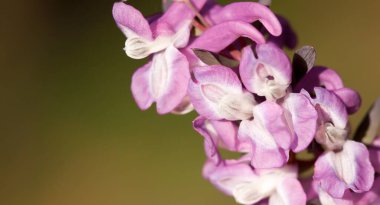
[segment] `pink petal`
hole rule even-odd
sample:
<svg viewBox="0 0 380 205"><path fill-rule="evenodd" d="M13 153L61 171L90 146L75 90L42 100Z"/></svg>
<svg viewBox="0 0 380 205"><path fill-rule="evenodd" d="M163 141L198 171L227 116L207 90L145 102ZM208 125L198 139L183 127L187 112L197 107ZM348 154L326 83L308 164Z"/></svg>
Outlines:
<svg viewBox="0 0 380 205"><path fill-rule="evenodd" d="M323 88L316 87L314 90L316 95L316 100L315 98L314 103L319 105L323 112L322 114L324 119L323 121L326 122L332 122L334 126L340 129L345 129L347 125L348 121L348 116L346 108L344 104L340 98L331 91L328 90Z"/></svg>
<svg viewBox="0 0 380 205"><path fill-rule="evenodd" d="M195 67L193 70L194 76L194 80L189 83L189 95L195 109L199 114L213 120L225 119L234 120L242 118L246 118L252 115L252 109L253 103L255 103L252 95L248 93L244 93L239 79L235 73L229 68L222 66L208 66L204 67Z"/></svg>
<svg viewBox="0 0 380 205"><path fill-rule="evenodd" d="M349 114L352 114L358 111L361 105L361 98L359 94L355 91L349 88L341 88L333 91L337 95L337 97L338 95L345 105Z"/></svg>
<svg viewBox="0 0 380 205"><path fill-rule="evenodd" d="M283 117L283 113L281 107L275 103L267 101L262 103L254 108L254 121L242 121L240 125L238 135L240 140L251 140L252 144L252 165L256 168L269 168L280 167L286 163L289 157L288 149L289 149L293 140L286 123Z"/></svg>
<svg viewBox="0 0 380 205"><path fill-rule="evenodd" d="M307 148L313 139L316 132L318 114L316 110L309 100L305 95L296 93L291 93L285 100L283 105L285 109L289 112L288 116L288 120L292 126L295 134L292 149L295 152L299 152Z"/></svg>
<svg viewBox="0 0 380 205"><path fill-rule="evenodd" d="M165 54L166 67L168 73L166 78L158 79L158 83L161 83L166 85L162 92L162 94L156 99L157 103L157 109L158 113L163 114L170 112L176 108L180 104L187 93L188 84L190 80L189 64L185 56L175 48L171 46L166 49ZM156 73L152 73L152 75L156 75Z"/></svg>
<svg viewBox="0 0 380 205"><path fill-rule="evenodd" d="M131 88L133 96L136 102L140 109L145 110L149 108L152 104L154 101L150 91L149 74L150 68L153 62L149 62L149 63L138 69L133 75Z"/></svg>
<svg viewBox="0 0 380 205"><path fill-rule="evenodd" d="M170 5L161 18L160 18L155 22L152 25L153 30L156 36L163 34L164 34L171 31L175 33L179 31L184 24L186 24L192 20L195 16L195 14L193 10L184 2L180 2L174 1L174 2L170 4ZM202 9L205 4L206 4L207 0L192 0L191 2L194 7L199 11ZM166 28L163 28L159 25L166 25Z"/></svg>
<svg viewBox="0 0 380 205"><path fill-rule="evenodd" d="M348 161L349 162L355 161L354 162L353 166L356 172L356 176L352 183L348 183L348 187L355 192L360 193L370 190L373 184L374 180L374 169L370 162L369 156L369 152L364 144L349 140L344 146L343 151L345 156L350 156L352 160ZM347 170L344 174L345 175L347 174Z"/></svg>
<svg viewBox="0 0 380 205"><path fill-rule="evenodd" d="M280 147L285 149L289 149L293 142L293 137L291 131L290 131L284 115L284 111L282 107L274 102L267 101L255 106L253 111L254 115L254 121L258 127L262 127L268 131L268 133L262 132L254 131L257 135L261 135L270 134L276 142Z"/></svg>
<svg viewBox="0 0 380 205"><path fill-rule="evenodd" d="M280 49L272 43L266 43L268 44L258 45L257 44L256 51L258 58L256 58L250 46L248 46L243 49L242 58L239 70L241 78L243 83L248 90L261 96L264 96L268 98L278 98L282 97L286 94L286 90L289 85L291 81L291 67L289 59L285 53Z"/></svg>
<svg viewBox="0 0 380 205"><path fill-rule="evenodd" d="M335 171L331 164L329 160L331 156L333 153L329 152L319 157L315 164L314 173L313 179L314 177L314 179L323 190L327 192L331 195L337 198L341 198L343 195L346 188L346 184L338 178L338 177L335 173Z"/></svg>
<svg viewBox="0 0 380 205"><path fill-rule="evenodd" d="M205 148L206 154L210 160L212 160L215 164L219 164L221 159L217 146L218 147L231 151L235 152L240 151L240 143L237 138L237 125L230 121L224 121L209 120L205 118L200 116L195 120L193 122L193 126L196 131L202 135L205 139Z"/></svg>
<svg viewBox="0 0 380 205"><path fill-rule="evenodd" d="M192 105L189 97L187 96L186 95L178 106L177 104L177 106L171 113L178 115L184 115L189 113L193 111L194 110L193 105Z"/></svg>
<svg viewBox="0 0 380 205"><path fill-rule="evenodd" d="M352 199L351 201L350 197L347 197L347 194L348 193L348 195L351 195L351 193L349 193L347 191L343 197L344 198L335 198L329 195L329 194L322 190L320 190L319 193L319 200L321 204L325 205L354 205Z"/></svg>
<svg viewBox="0 0 380 205"><path fill-rule="evenodd" d="M378 177L377 177L374 182L373 186L369 192L367 192L360 194L351 194L351 195L349 199L353 199L355 205L376 205L380 203L380 178Z"/></svg>
<svg viewBox="0 0 380 205"><path fill-rule="evenodd" d="M208 29L189 46L191 48L203 49L209 51L217 53L221 51L240 37L245 37L249 38L258 44L262 44L266 42L263 36L258 30L248 23L243 22L239 21L228 21L230 22L225 22L214 26Z"/></svg>
<svg viewBox="0 0 380 205"><path fill-rule="evenodd" d="M139 11L131 6L126 4L122 2L121 2L114 3L112 14L117 24L124 33L129 37L130 33L132 32L136 35L140 36L146 39L151 40L152 38L152 33L148 22L147 21Z"/></svg>
<svg viewBox="0 0 380 205"><path fill-rule="evenodd" d="M214 164L217 165L221 162L221 157L217 149L217 145L218 135L215 130L210 130L210 128L208 128L206 123L209 123L206 118L202 117L197 117L193 122L193 126L196 131L201 135L204 137L204 146L207 158Z"/></svg>
<svg viewBox="0 0 380 205"><path fill-rule="evenodd" d="M217 133L218 134L218 138L216 141L218 146L225 149L232 151L239 151L239 142L237 139L237 135L238 129L237 125L230 121L222 120L224 121L218 121L212 120L213 121L209 121Z"/></svg>
<svg viewBox="0 0 380 205"><path fill-rule="evenodd" d="M247 164L240 163L238 164L231 164L211 167L213 166L210 163L206 164L207 168L207 179L219 189L223 192L228 195L232 195L237 186L245 183L249 183L252 179L257 178L251 167Z"/></svg>
<svg viewBox="0 0 380 205"><path fill-rule="evenodd" d="M239 2L235 3L232 3L224 7L216 14L211 16L212 21L216 24L219 24L228 21L243 21L248 23L252 23L255 21L259 20L272 35L277 36L281 34L282 30L281 25L276 17L271 10L267 7L258 3L252 2Z"/></svg>
<svg viewBox="0 0 380 205"><path fill-rule="evenodd" d="M334 90L339 89L344 87L343 83L340 77L337 72L333 70L325 67L313 67L301 80L296 86L294 90L298 92L302 89L304 89L308 91L308 92L312 92L314 89L314 87L324 87L328 90Z"/></svg>
<svg viewBox="0 0 380 205"><path fill-rule="evenodd" d="M322 189L335 198L341 198L347 188L348 188L355 192L360 193L370 190L374 180L374 170L370 162L368 150L363 144L353 141L348 140L344 145L343 150L339 152L329 152L319 158L316 163L315 168L314 179L318 181Z"/></svg>
<svg viewBox="0 0 380 205"><path fill-rule="evenodd" d="M284 180L277 186L276 193L276 194L271 196L269 200L269 205L305 205L307 200L306 195L301 184L297 179L293 178L288 178Z"/></svg>

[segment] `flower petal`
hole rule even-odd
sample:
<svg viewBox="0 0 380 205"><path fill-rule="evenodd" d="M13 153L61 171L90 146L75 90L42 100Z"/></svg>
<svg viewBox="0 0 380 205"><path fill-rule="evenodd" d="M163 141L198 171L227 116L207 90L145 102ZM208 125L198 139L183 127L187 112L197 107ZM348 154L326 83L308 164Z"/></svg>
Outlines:
<svg viewBox="0 0 380 205"><path fill-rule="evenodd" d="M312 92L314 89L314 87L323 87L327 89L328 90L332 90L339 89L344 87L343 82L337 72L329 68L316 66L309 70L307 74L301 79L299 83L295 86L294 91L298 92L302 89L304 89L309 92Z"/></svg>
<svg viewBox="0 0 380 205"><path fill-rule="evenodd" d="M142 37L148 40L152 40L152 32L150 28L149 24L147 21L139 11L131 6L126 4L122 2L121 2L114 3L112 14L116 22L119 27L127 37L127 38L138 35L136 36Z"/></svg>
<svg viewBox="0 0 380 205"><path fill-rule="evenodd" d="M269 200L269 205L305 205L307 200L306 195L301 184L297 179L293 178L288 178L284 180L277 186L276 191L276 193L271 196Z"/></svg>
<svg viewBox="0 0 380 205"><path fill-rule="evenodd" d="M319 199L321 204L324 205L353 205L353 201L352 200L345 197L345 196L342 198L335 198L331 196L326 192L322 190L320 190L319 193Z"/></svg>
<svg viewBox="0 0 380 205"><path fill-rule="evenodd" d="M198 133L204 137L204 146L207 158L214 164L217 165L221 162L221 157L217 149L217 146L218 134L207 119L203 117L197 117L193 122L193 127Z"/></svg>
<svg viewBox="0 0 380 205"><path fill-rule="evenodd" d="M251 146L251 154L252 158L251 163L253 167L258 168L267 168L280 167L285 164L289 157L287 152L279 148L274 140L271 136L263 135L265 136L258 136L253 133L256 128L254 121L242 121L240 125L238 135L240 140L244 141L251 140L252 145Z"/></svg>
<svg viewBox="0 0 380 205"><path fill-rule="evenodd" d="M140 109L145 110L149 108L152 104L154 101L154 99L150 91L150 84L149 75L152 64L152 62L149 62L149 63L140 68L133 74L131 88L133 96L136 102Z"/></svg>
<svg viewBox="0 0 380 205"><path fill-rule="evenodd" d="M331 195L337 198L341 198L343 195L346 188L346 184L342 181L339 178L336 174L333 165L331 161L332 156L330 156L335 154L331 152L329 152L319 157L315 164L314 175L313 177L315 181L316 180L319 185L321 189L327 192Z"/></svg>
<svg viewBox="0 0 380 205"><path fill-rule="evenodd" d="M248 90L261 96L264 96L269 99L277 99L285 96L287 88L291 82L291 67L289 59L285 53L275 45L271 43L266 43L268 44L257 45L256 50L258 58L256 58L250 46L248 46L243 49L242 58L239 70L242 81L245 86Z"/></svg>
<svg viewBox="0 0 380 205"><path fill-rule="evenodd" d="M325 122L332 122L334 126L340 129L345 129L347 126L348 120L348 116L346 108L344 104L338 96L333 93L333 92L323 88L316 87L314 90L316 95L316 100L315 98L314 103L319 105L323 112L322 114L324 119L322 120Z"/></svg>
<svg viewBox="0 0 380 205"><path fill-rule="evenodd" d="M259 20L272 35L277 36L281 34L282 30L281 25L276 17L271 10L267 7L258 3L254 2L238 2L236 3L232 3L227 5L216 14L211 16L212 21L216 24L220 24L220 23L228 21L243 21L248 23L252 23L255 21Z"/></svg>
<svg viewBox="0 0 380 205"><path fill-rule="evenodd" d="M162 35L166 33L165 29L171 31L175 33L180 30L180 29L184 24L184 22L191 21L194 17L195 15L191 8L183 2L175 2L170 5L170 6L166 12L164 13L162 17L152 24L152 29L154 32L155 36ZM162 26L165 25L165 27Z"/></svg>
<svg viewBox="0 0 380 205"><path fill-rule="evenodd" d="M213 184L219 189L228 195L232 195L235 189L238 187L249 183L257 177L251 167L247 164L241 163L236 164L230 164L211 167L208 168L209 172L207 178Z"/></svg>
<svg viewBox="0 0 380 205"><path fill-rule="evenodd" d="M287 112L285 112L288 119L289 123L292 127L295 135L293 144L291 149L295 152L299 152L307 148L307 147L311 142L315 136L317 124L318 114L316 110L309 100L305 95L296 93L291 93L285 100L283 106Z"/></svg>
<svg viewBox="0 0 380 205"><path fill-rule="evenodd" d="M258 128L264 128L260 130L259 129L254 131L259 135L263 136L268 134L272 136L275 141L276 141L277 145L284 149L288 149L292 146L293 138L291 131L290 131L284 115L284 111L282 107L274 102L267 101L255 106L253 111L254 117L254 122ZM269 131L266 134L263 130Z"/></svg>
<svg viewBox="0 0 380 205"><path fill-rule="evenodd" d="M289 149L293 140L286 123L285 119L283 119L283 112L280 106L271 102L267 101L254 107L254 121L242 121L240 125L238 134L240 139L244 141L248 139L252 141L252 165L256 168L269 168L280 167L286 163L289 157L288 149Z"/></svg>
<svg viewBox="0 0 380 205"><path fill-rule="evenodd" d="M230 21L218 24L208 29L192 43L189 47L192 48L202 49L213 52L218 53L236 40L240 37L245 37L249 38L258 44L262 44L266 42L262 34L254 27L251 24L239 21Z"/></svg>
<svg viewBox="0 0 380 205"><path fill-rule="evenodd" d="M352 194L350 198L351 200L352 198L355 204L356 205L376 205L380 203L380 178L378 177L377 177L374 182L373 186L369 192L367 192L360 194Z"/></svg>
<svg viewBox="0 0 380 205"><path fill-rule="evenodd" d="M152 74L151 78L152 84L152 89L154 90L158 87L163 86L158 95L157 96L157 109L158 113L163 114L170 112L176 108L182 101L186 95L188 86L190 79L189 65L187 60L185 56L174 47L170 45L166 50L164 54L165 61L165 65L162 65L162 68L157 70L152 68ZM156 64L157 67L161 67L161 66ZM164 72L161 74L158 72Z"/></svg>
<svg viewBox="0 0 380 205"><path fill-rule="evenodd" d="M237 135L238 129L237 125L230 121L222 120L224 121L218 121L212 120L210 122L212 126L215 130L218 135L218 137L216 141L218 146L219 146L230 151L238 151L239 146L239 142L237 139Z"/></svg>
<svg viewBox="0 0 380 205"><path fill-rule="evenodd" d="M237 138L237 133L238 129L237 125L230 121L220 120L209 120L201 116L193 121L193 126L196 131L202 135L205 139L205 143L206 153L208 157L213 160L217 165L220 161L220 157L217 148L218 147L231 151L240 151L241 146Z"/></svg>
<svg viewBox="0 0 380 205"><path fill-rule="evenodd" d="M338 152L328 152L317 160L315 167L314 179L319 181L321 188L333 197L336 198L341 198L344 194L345 190L348 188L355 192L360 193L370 190L374 180L374 170L370 162L368 150L363 144L350 140L345 143L342 151Z"/></svg>
<svg viewBox="0 0 380 205"><path fill-rule="evenodd" d="M245 119L252 117L252 108L255 103L253 96L251 94L243 92L242 86L238 77L232 70L224 66L214 65L215 66L197 67L193 68L194 80L189 83L189 95L196 111L201 115L213 120L224 119L234 120Z"/></svg>
<svg viewBox="0 0 380 205"><path fill-rule="evenodd" d="M174 114L180 115L184 115L189 113L193 111L194 109L193 105L192 105L190 100L188 96L185 96L182 101L172 112Z"/></svg>
<svg viewBox="0 0 380 205"><path fill-rule="evenodd" d="M349 114L352 114L358 111L361 105L361 98L359 94L355 91L349 88L341 88L333 91L337 95L337 97L338 95L345 105Z"/></svg>

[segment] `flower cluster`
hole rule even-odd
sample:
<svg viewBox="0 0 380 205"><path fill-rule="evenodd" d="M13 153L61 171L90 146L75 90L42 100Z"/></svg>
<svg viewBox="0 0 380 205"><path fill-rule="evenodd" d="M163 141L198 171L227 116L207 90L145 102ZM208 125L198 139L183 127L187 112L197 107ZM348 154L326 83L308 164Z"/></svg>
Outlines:
<svg viewBox="0 0 380 205"><path fill-rule="evenodd" d="M114 3L113 16L118 26L127 38L124 49L127 55L134 59L149 58L149 62L133 74L131 90L138 106L143 110L149 109L155 102L158 114L185 114L194 110L200 115L193 122L194 129L204 137L204 143L207 159L203 169L203 176L224 193L234 197L239 204L302 205L311 204L334 205L367 205L380 203L380 179L376 173L380 173L380 137L376 138L380 120L380 99L375 103L356 133L352 137L348 117L359 109L361 102L359 94L350 88L345 87L339 75L332 69L320 66L314 66L315 52L312 47L306 46L296 51L291 62L284 49L294 50L297 43L297 37L286 19L273 13L269 8L270 1L250 2L238 2L223 6L212 0L163 0L164 12L147 18L133 7L123 2ZM222 150L239 153L239 158L224 158Z"/></svg>

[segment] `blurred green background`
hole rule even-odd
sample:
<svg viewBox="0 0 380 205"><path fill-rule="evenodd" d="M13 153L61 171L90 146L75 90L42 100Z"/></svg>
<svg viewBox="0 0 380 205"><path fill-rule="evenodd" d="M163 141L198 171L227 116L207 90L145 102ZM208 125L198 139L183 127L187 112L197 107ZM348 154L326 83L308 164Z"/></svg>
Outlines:
<svg viewBox="0 0 380 205"><path fill-rule="evenodd" d="M158 116L153 108L143 113L139 110L132 99L129 87L132 72L145 62L128 59L122 50L125 38L114 24L111 13L113 1L107 0L90 1L70 0L3 1L0 10L0 96L0 205L73 205L178 204L187 205L234 204L232 199L221 194L202 178L200 173L204 159L202 140L192 129L191 123L196 114L184 116ZM335 68L342 76L347 86L357 89L363 96L363 109L351 118L354 127L371 103L380 93L379 87L380 67L379 55L380 39L380 1L359 1L355 0L339 1L324 0L314 1L297 0L287 1L273 0L273 10L289 19L300 37L300 45L308 44L316 47L318 53L317 62ZM160 0L130 0L129 2L148 15L160 10Z"/></svg>

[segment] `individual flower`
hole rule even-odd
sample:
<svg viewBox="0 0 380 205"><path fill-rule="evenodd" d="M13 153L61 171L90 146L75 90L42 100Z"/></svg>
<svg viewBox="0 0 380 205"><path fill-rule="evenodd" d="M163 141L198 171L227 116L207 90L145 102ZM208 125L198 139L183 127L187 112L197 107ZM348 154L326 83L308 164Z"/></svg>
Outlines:
<svg viewBox="0 0 380 205"><path fill-rule="evenodd" d="M248 119L252 117L252 111L253 107L256 103L252 94L249 93L244 90L238 76L229 68L219 65L212 65L214 66L196 67L193 69L194 79L189 84L189 95L192 103L195 109L200 115L213 120L220 120L224 119L229 120L237 120Z"/></svg>
<svg viewBox="0 0 380 205"><path fill-rule="evenodd" d="M178 49L186 46L188 42L190 34L190 24L195 15L193 11L183 2L174 2L170 7L161 17L149 24L140 12L131 6L122 2L114 3L113 12L114 18L117 24L127 38L125 45L126 54L132 58L141 59L153 54L152 60L147 64L137 70L133 76L131 89L134 97L139 107L144 110L149 108L153 102L157 102L157 111L161 114L165 114L173 111L180 112L186 111L188 106L183 106L185 99L187 89L187 85L190 79L189 64L185 56ZM176 109L179 105L183 110Z"/></svg>
<svg viewBox="0 0 380 205"><path fill-rule="evenodd" d="M239 129L239 139L244 140L250 140L251 144L252 159L251 164L256 168L271 168L284 166L289 158L289 151L299 152L307 148L316 133L317 113L314 107L306 96L302 94L291 93L287 96L282 104L282 106L272 101L266 101L258 105L253 108L253 120L245 120L241 122Z"/></svg>
<svg viewBox="0 0 380 205"><path fill-rule="evenodd" d="M349 131L348 116L345 105L338 96L331 91L323 88L315 87L314 92L317 97L311 101L314 103L319 114L318 123L318 129L316 137L316 141L326 148L328 150L337 150L341 149L346 140L348 136Z"/></svg>
<svg viewBox="0 0 380 205"><path fill-rule="evenodd" d="M150 24L143 16L140 11L137 10L131 6L122 2L118 2L114 4L113 11L113 16L118 26L127 38L125 45L125 51L128 56L135 59L141 59L147 57L151 54L159 53L171 46L178 48L182 48L187 45L190 33L190 25L191 21L194 16L193 12L183 3L173 3L167 12L166 12L159 18Z"/></svg>
<svg viewBox="0 0 380 205"><path fill-rule="evenodd" d="M283 51L272 43L266 43L268 44L257 45L255 51L256 51L255 55L250 45L244 48L242 54L242 58L239 69L240 75L243 83L248 90L260 96L265 96L269 100L276 100L285 96L288 88L291 82L291 76L292 70L289 59Z"/></svg>
<svg viewBox="0 0 380 205"><path fill-rule="evenodd" d="M347 188L355 192L360 193L371 190L374 179L374 170L370 162L367 148L361 143L349 140L344 143L342 150L336 152L332 151L328 151L318 158L315 164L314 178L321 190L332 196L334 198L342 198Z"/></svg>

